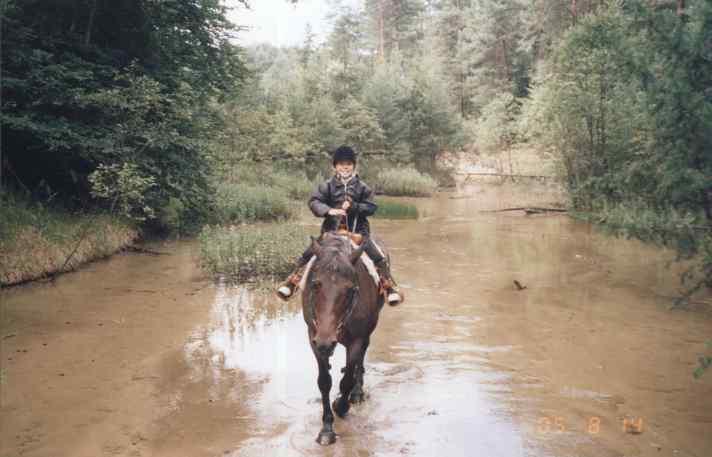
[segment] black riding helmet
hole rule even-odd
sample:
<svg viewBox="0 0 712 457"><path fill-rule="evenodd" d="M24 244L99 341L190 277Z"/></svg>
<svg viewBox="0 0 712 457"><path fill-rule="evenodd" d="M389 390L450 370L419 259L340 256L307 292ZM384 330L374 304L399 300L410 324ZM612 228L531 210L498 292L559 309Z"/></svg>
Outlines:
<svg viewBox="0 0 712 457"><path fill-rule="evenodd" d="M343 145L338 148L334 152L332 161L333 165L340 161L350 161L356 164L356 158L357 154L350 146Z"/></svg>

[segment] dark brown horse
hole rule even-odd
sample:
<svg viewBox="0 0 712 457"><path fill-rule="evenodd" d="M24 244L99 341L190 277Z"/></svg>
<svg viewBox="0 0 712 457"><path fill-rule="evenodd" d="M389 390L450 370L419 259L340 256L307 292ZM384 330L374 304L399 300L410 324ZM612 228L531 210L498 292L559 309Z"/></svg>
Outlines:
<svg viewBox="0 0 712 457"><path fill-rule="evenodd" d="M320 241L312 240L316 257L308 274L302 294L303 315L308 328L309 341L318 364L318 385L321 393L323 410L323 425L316 441L323 445L333 444L336 438L333 427L334 413L343 418L349 410L351 403L360 403L364 398L363 388L364 360L370 336L376 327L380 310L383 306L384 299L365 265L360 259L366 240L357 248L352 248L349 238L326 232ZM347 349L346 363L339 386L340 394L330 405L330 392L332 385L329 360L338 342Z"/></svg>

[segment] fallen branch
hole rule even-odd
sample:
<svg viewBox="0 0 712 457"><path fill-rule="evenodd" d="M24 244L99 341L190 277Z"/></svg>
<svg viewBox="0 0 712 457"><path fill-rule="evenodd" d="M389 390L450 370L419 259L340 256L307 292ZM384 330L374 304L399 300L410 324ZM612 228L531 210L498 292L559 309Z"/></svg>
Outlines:
<svg viewBox="0 0 712 457"><path fill-rule="evenodd" d="M126 246L125 250L137 253L151 255L155 256L166 255L171 255L170 253L160 252L147 249L134 246Z"/></svg>
<svg viewBox="0 0 712 457"><path fill-rule="evenodd" d="M81 234L74 248L69 255L65 260L62 266L56 271L48 275L50 281L54 281L57 275L61 274L65 269L69 262L76 253L79 247L88 234L94 219L95 218L91 217L86 222L82 230Z"/></svg>
<svg viewBox="0 0 712 457"><path fill-rule="evenodd" d="M528 214L532 214L550 212L559 212L564 213L569 211L566 209L557 208L535 207L512 207L510 208L499 209L493 210L481 210L478 212L499 212L520 211L524 211Z"/></svg>
<svg viewBox="0 0 712 457"><path fill-rule="evenodd" d="M500 173L488 172L456 172L455 175L462 175L466 176L466 179L472 176L494 176L508 178L524 178L547 179L555 179L557 176L541 175L533 175L511 174Z"/></svg>

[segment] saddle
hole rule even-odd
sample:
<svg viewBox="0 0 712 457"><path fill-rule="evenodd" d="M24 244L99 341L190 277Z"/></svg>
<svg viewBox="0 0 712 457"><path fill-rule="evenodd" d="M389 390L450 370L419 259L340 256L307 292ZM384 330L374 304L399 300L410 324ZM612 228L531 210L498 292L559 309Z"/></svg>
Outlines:
<svg viewBox="0 0 712 457"><path fill-rule="evenodd" d="M356 247L360 246L363 242L363 235L356 233L351 232L343 226L337 230L333 233L349 238L354 246Z"/></svg>
<svg viewBox="0 0 712 457"><path fill-rule="evenodd" d="M360 259L366 268L369 274L373 280L376 287L379 288L379 293L381 293L381 281L375 265L373 261L364 250L361 255ZM350 241L353 248L359 247L363 242L363 235L356 233L352 233L345 229L341 229L331 233L336 235L345 237ZM299 289L304 290L307 278L311 268L317 257L313 255L305 267L298 285Z"/></svg>

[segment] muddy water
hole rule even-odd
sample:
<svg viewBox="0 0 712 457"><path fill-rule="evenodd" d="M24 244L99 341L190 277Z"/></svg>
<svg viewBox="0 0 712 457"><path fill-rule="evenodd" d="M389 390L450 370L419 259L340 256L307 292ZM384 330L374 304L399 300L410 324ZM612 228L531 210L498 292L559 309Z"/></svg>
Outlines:
<svg viewBox="0 0 712 457"><path fill-rule="evenodd" d="M54 285L39 284L2 292L0 457L49 456L435 456L536 457L712 456L712 372L697 381L691 375L706 340L712 338L712 318L703 305L694 310L668 310L677 283L665 266L669 256L631 241L611 239L562 215L526 217L517 213L482 213L477 210L507 205L512 196L501 191L479 191L470 199L451 199L448 193L420 203L423 216L418 222L374 222L375 229L387 241L395 259L395 272L408 297L404 306L384 310L367 357L365 381L368 401L352 409L347 420L336 419L337 443L325 449L313 442L321 425L316 372L297 302L284 303L240 288L209 282L194 265L195 243L182 242L153 246L169 255L120 255L59 278ZM341 347L334 356L332 374L337 381L345 357ZM527 288L519 292L512 283L515 279Z"/></svg>

